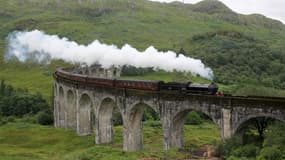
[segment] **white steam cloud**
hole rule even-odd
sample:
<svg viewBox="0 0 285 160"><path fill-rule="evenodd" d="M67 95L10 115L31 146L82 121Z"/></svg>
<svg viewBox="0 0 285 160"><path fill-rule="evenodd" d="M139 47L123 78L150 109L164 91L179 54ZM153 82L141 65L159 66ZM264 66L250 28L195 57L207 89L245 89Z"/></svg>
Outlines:
<svg viewBox="0 0 285 160"><path fill-rule="evenodd" d="M118 66L129 65L137 67L152 67L155 69L161 69L167 71L171 71L175 70L183 72L191 72L192 74L199 75L208 79L212 79L213 75L213 71L202 63L201 60L187 57L181 54L177 56L175 52L169 51L165 52L161 52L151 46L142 52L137 50L128 44L124 45L121 49L113 45L102 44L97 40L88 45L81 45L73 41L71 41L66 38L61 38L56 35L48 35L43 32L38 30L36 30L29 32L14 32L8 35L8 48L4 59L8 60L12 58L17 58L20 62L33 61L40 63L48 63L52 60L60 59L67 62L84 64L88 65L97 64L101 64L103 68L108 68L112 66Z"/></svg>

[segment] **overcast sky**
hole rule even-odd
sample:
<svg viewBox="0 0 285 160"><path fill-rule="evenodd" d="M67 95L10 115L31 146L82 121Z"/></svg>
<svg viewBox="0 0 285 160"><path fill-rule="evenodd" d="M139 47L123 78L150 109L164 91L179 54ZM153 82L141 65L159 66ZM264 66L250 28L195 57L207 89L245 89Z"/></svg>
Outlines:
<svg viewBox="0 0 285 160"><path fill-rule="evenodd" d="M266 16L271 18L280 20L281 21L285 24L285 0L220 0L230 8L236 12L244 14L248 14L257 13L262 14ZM182 2L183 0L152 0L150 1L169 2L176 1L180 1ZM187 3L196 3L202 0L184 0L184 2Z"/></svg>

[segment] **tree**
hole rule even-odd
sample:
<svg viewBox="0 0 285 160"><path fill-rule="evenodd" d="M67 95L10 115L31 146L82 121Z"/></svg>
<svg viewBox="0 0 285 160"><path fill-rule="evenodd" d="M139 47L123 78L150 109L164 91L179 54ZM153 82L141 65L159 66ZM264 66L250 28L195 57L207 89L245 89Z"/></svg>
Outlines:
<svg viewBox="0 0 285 160"><path fill-rule="evenodd" d="M199 125L203 123L203 119L201 117L197 112L193 111L191 111L187 116L185 124L192 125Z"/></svg>
<svg viewBox="0 0 285 160"><path fill-rule="evenodd" d="M264 137L263 147L257 159L260 160L271 160L284 159L285 157L285 145L284 147L285 140L285 135L284 137L285 129L285 125L283 122L279 122L277 121L268 127L268 131L265 132Z"/></svg>
<svg viewBox="0 0 285 160"><path fill-rule="evenodd" d="M53 123L53 115L51 111L43 111L39 112L39 113L37 117L38 123L42 125L52 125Z"/></svg>
<svg viewBox="0 0 285 160"><path fill-rule="evenodd" d="M269 125L270 124L272 123L272 119L270 118L264 117L260 117L262 118L256 118L254 121L254 126L257 130L259 135L259 137L262 141L264 138L264 132L267 128Z"/></svg>
<svg viewBox="0 0 285 160"><path fill-rule="evenodd" d="M50 109L50 107L48 103L46 101L41 95L33 95L29 94L25 93L27 94L22 94L10 96L5 97L1 99L0 104L0 110L1 115L6 116L12 116L12 115L21 117L22 116L26 114L37 114L38 112Z"/></svg>
<svg viewBox="0 0 285 160"><path fill-rule="evenodd" d="M184 49L182 48L180 48L179 53L179 54L186 55L186 53Z"/></svg>
<svg viewBox="0 0 285 160"><path fill-rule="evenodd" d="M14 88L10 85L9 84L5 90L5 96L12 96L14 91Z"/></svg>
<svg viewBox="0 0 285 160"><path fill-rule="evenodd" d="M243 142L245 143L255 141L259 143L260 144L263 142L264 138L264 134L270 124L272 124L273 120L272 118L264 117L259 117L250 120L244 125L247 127L242 128L241 132L243 136ZM255 133L257 132L258 134Z"/></svg>

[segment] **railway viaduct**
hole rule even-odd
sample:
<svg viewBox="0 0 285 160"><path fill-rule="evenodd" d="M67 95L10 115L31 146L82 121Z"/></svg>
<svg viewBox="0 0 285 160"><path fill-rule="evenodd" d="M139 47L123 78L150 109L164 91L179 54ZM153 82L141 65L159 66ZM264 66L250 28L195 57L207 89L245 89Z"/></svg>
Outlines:
<svg viewBox="0 0 285 160"><path fill-rule="evenodd" d="M123 149L126 151L137 151L143 149L143 137L142 118L145 107L150 107L159 115L164 135L163 138L164 144L164 148L168 149L172 147L183 147L183 139L184 135L183 130L183 126L188 112L193 111L199 111L209 116L220 129L222 138L229 138L241 129L249 120L259 117L269 117L285 122L285 99L280 98L236 97L221 97L205 95L178 94L162 92L155 92L136 90L130 90L108 87L97 86L93 84L80 83L75 80L69 80L59 76L55 76L54 95L54 109L55 127L76 130L78 135L83 136L92 134L95 130L96 136L95 140L96 144L113 143L113 137L112 112L115 106L118 108L121 114L123 122Z"/></svg>

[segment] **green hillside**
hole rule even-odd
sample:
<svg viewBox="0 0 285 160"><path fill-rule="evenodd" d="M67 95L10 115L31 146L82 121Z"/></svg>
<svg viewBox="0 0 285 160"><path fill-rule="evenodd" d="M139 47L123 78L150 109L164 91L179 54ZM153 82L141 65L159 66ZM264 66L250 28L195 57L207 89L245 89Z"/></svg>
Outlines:
<svg viewBox="0 0 285 160"><path fill-rule="evenodd" d="M4 79L16 87L27 88L33 92L42 92L46 98L51 95L52 81L52 73L55 67L62 66L63 62L55 62L48 66L39 66L35 64L4 63L3 58L7 43L6 38L9 33L16 30L28 30L39 29L51 34L56 34L66 37L83 44L87 44L96 39L108 44L114 44L121 46L127 43L142 51L151 45L161 50L173 50L177 52L181 51L185 54L197 58L201 58L205 64L213 68L215 75L214 81L225 85L224 89L230 91L237 86L247 84L254 86L260 86L281 89L285 89L285 26L279 21L268 19L261 15L240 15L232 11L220 2L213 0L207 0L194 5L178 3L165 4L140 0L80 0L76 1L64 0L21 0L0 0L0 79ZM284 92L272 89L277 95L285 95ZM166 74L163 79L171 79L172 75ZM193 80L201 81L200 77ZM152 73L147 78L153 78Z"/></svg>

